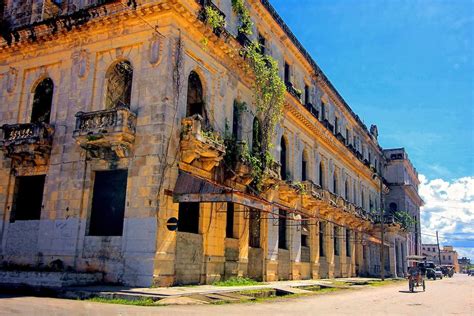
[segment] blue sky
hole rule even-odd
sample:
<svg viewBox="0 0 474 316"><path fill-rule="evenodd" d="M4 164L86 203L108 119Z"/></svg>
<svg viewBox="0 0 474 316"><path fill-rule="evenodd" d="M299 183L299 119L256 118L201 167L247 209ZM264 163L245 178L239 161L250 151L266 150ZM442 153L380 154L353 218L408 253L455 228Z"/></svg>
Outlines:
<svg viewBox="0 0 474 316"><path fill-rule="evenodd" d="M384 148L405 147L418 171L429 179L441 178L448 180L474 175L474 56L474 5L472 0L309 0L271 0L273 5L349 104L368 126L374 122L379 126L380 143Z"/></svg>
<svg viewBox="0 0 474 316"><path fill-rule="evenodd" d="M351 107L367 125L378 124L380 145L385 148L405 147L410 158L420 174L420 194L426 202L421 212L422 240L426 243L435 242L434 233L439 230L441 244L453 244L462 256L474 257L474 1L469 0L270 0L273 5Z"/></svg>

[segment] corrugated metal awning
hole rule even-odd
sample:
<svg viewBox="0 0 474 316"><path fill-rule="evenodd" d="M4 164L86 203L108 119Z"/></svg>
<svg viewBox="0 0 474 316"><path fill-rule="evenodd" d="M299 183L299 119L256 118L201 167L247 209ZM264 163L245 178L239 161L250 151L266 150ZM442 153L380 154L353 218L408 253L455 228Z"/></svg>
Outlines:
<svg viewBox="0 0 474 316"><path fill-rule="evenodd" d="M266 211L271 211L272 205L258 198L230 188L190 174L186 172L180 171L173 193L173 200L175 203L184 202L231 202L249 207Z"/></svg>

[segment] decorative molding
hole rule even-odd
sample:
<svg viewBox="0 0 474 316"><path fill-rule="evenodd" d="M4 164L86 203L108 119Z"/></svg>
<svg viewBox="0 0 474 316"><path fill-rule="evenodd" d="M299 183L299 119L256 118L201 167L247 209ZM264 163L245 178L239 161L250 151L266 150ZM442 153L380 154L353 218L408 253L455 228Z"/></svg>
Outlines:
<svg viewBox="0 0 474 316"><path fill-rule="evenodd" d="M11 66L8 72L7 71L6 82L6 89L8 93L13 93L16 87L18 76L18 71L16 68L12 67Z"/></svg>
<svg viewBox="0 0 474 316"><path fill-rule="evenodd" d="M78 77L82 79L86 77L90 69L90 55L87 49L81 49L81 50L74 52L73 53L71 57L74 65L75 71Z"/></svg>

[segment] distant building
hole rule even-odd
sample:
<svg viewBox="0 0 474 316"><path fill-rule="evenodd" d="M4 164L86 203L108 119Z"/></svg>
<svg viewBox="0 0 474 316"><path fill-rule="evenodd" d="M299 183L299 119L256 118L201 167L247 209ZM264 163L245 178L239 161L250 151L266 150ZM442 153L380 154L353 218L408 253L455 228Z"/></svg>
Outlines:
<svg viewBox="0 0 474 316"><path fill-rule="evenodd" d="M458 259L459 268L460 272L465 273L471 264L471 259L470 259L466 257L463 257Z"/></svg>
<svg viewBox="0 0 474 316"><path fill-rule="evenodd" d="M391 248L396 252L391 254L391 258L396 257L391 263L396 265L397 274L401 275L404 270L404 258L408 255L419 255L421 251L420 218L420 208L424 203L418 193L419 180L417 171L412 164L404 148L397 148L383 150L386 163L384 170L384 175L389 191L385 198L385 215L395 217L396 220L404 219L406 225L405 230L399 231L395 234L389 235L390 241L395 246Z"/></svg>
<svg viewBox="0 0 474 316"><path fill-rule="evenodd" d="M457 251L454 250L453 246L445 246L438 251L438 244L422 244L422 255L426 256L428 260L432 261L438 265L447 265L454 266L456 272L460 272L460 267L458 261L458 256Z"/></svg>

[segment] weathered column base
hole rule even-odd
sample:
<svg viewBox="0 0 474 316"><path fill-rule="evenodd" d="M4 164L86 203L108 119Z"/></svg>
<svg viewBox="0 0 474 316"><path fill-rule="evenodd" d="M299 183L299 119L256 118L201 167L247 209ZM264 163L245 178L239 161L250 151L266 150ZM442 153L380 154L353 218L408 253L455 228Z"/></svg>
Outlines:
<svg viewBox="0 0 474 316"><path fill-rule="evenodd" d="M204 255L204 273L201 277L201 283L207 284L211 284L217 281L224 279L225 271L225 256L212 256Z"/></svg>
<svg viewBox="0 0 474 316"><path fill-rule="evenodd" d="M274 281L278 281L278 261L274 260L269 260L267 259L265 265L266 263L266 267L265 272L266 270L265 277L265 281L271 282Z"/></svg>

